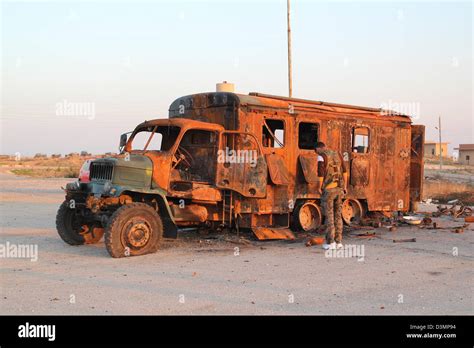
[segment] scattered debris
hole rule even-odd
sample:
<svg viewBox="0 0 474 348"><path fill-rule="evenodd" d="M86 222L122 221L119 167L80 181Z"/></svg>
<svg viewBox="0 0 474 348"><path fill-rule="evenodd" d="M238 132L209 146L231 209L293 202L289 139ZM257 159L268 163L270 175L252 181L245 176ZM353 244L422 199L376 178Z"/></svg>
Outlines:
<svg viewBox="0 0 474 348"><path fill-rule="evenodd" d="M324 242L324 238L320 237L314 237L312 238L307 240L305 244L308 247L314 245L322 245Z"/></svg>
<svg viewBox="0 0 474 348"><path fill-rule="evenodd" d="M421 203L429 204L431 204L436 201L432 200L434 199L429 198L421 201L423 202Z"/></svg>
<svg viewBox="0 0 474 348"><path fill-rule="evenodd" d="M469 224L467 223L460 226L456 226L452 227L451 231L454 233L463 233L465 228L469 227Z"/></svg>
<svg viewBox="0 0 474 348"><path fill-rule="evenodd" d="M472 216L473 210L469 207L464 205L464 203L463 203L458 200L454 200L447 203L453 203L451 207L440 205L437 206L437 211L432 214L432 216L437 217L439 217L443 215L449 215L454 217L455 218L463 216L466 217ZM459 209L457 209L457 206L459 206Z"/></svg>
<svg viewBox="0 0 474 348"><path fill-rule="evenodd" d="M419 227L421 229L425 229L425 228L430 230L434 229L438 229L442 228L438 226L437 222L432 222L432 220L428 218L427 217L427 221L426 219L424 224L423 221ZM429 225L432 224L431 226Z"/></svg>
<svg viewBox="0 0 474 348"><path fill-rule="evenodd" d="M428 217L424 217L421 223L424 225L428 225L432 224L432 219Z"/></svg>
<svg viewBox="0 0 474 348"><path fill-rule="evenodd" d="M354 236L358 238L380 238L379 236L374 233L373 233L365 232L367 233L362 233L351 235Z"/></svg>
<svg viewBox="0 0 474 348"><path fill-rule="evenodd" d="M423 217L417 216L403 216L403 220L407 223L411 225L418 225L422 223L423 219Z"/></svg>
<svg viewBox="0 0 474 348"><path fill-rule="evenodd" d="M352 225L350 227L351 230L373 230L376 228L372 226Z"/></svg>
<svg viewBox="0 0 474 348"><path fill-rule="evenodd" d="M393 243L399 243L412 242L416 242L416 238L412 238L408 239L403 239L393 240Z"/></svg>
<svg viewBox="0 0 474 348"><path fill-rule="evenodd" d="M251 241L248 240L244 238L241 237L237 239L224 238L223 241L236 244L250 245L252 244Z"/></svg>

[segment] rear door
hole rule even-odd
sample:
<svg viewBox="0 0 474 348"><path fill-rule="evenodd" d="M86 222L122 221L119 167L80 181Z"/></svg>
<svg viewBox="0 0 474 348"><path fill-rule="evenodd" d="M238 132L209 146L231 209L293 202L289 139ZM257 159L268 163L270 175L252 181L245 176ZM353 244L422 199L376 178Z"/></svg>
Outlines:
<svg viewBox="0 0 474 348"><path fill-rule="evenodd" d="M423 162L424 150L424 140L425 126L421 125L411 125L411 140L410 163L410 202L413 207L413 203L421 200L422 196L423 183L424 171Z"/></svg>
<svg viewBox="0 0 474 348"><path fill-rule="evenodd" d="M350 177L350 183L354 188L356 192L363 192L370 182L370 171L371 153L374 151L370 145L370 142L372 135L368 126L357 126L352 128L351 139L351 154Z"/></svg>
<svg viewBox="0 0 474 348"><path fill-rule="evenodd" d="M373 178L371 185L372 192L368 198L368 202L369 210L392 211L397 210L396 197L397 190L395 174L396 175L395 161L396 151L396 134L393 126L380 126L373 130L375 142L373 148L374 155L372 163L374 167L372 170Z"/></svg>
<svg viewBox="0 0 474 348"><path fill-rule="evenodd" d="M395 143L394 170L395 175L394 188L396 192L395 196L396 204L396 210L401 211L406 211L409 209L410 195L410 169L411 165L410 160L410 152L411 136L410 127L399 126L395 129L396 145Z"/></svg>

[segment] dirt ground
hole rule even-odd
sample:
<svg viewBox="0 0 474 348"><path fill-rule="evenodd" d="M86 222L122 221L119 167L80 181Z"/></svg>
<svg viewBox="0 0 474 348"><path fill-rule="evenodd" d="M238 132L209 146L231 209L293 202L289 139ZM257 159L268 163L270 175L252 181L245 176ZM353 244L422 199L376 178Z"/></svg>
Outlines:
<svg viewBox="0 0 474 348"><path fill-rule="evenodd" d="M38 244L38 261L22 258L0 258L0 314L469 314L473 314L473 223L461 233L452 233L449 227L463 225L463 219L440 218L435 219L443 229L430 230L413 227L400 227L392 233L385 227L376 229L377 238L360 238L353 235L366 230L359 230L346 233L343 243L364 246L364 257L328 258L319 246L305 247L304 240L259 242L255 240L242 244L224 240L216 235L204 236L194 232L183 232L177 241L166 241L159 253L145 256L120 259L111 259L102 244L73 247L62 242L55 230L55 213L64 196L60 188L73 179L40 179L14 176L3 171L0 175L0 244ZM415 238L415 243L393 243L394 239ZM427 211L435 207L424 205L419 210Z"/></svg>

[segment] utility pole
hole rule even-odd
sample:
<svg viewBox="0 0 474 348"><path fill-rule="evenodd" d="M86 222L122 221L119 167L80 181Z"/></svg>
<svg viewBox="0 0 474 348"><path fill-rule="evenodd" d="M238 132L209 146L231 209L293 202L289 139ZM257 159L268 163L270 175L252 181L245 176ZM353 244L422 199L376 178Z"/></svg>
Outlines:
<svg viewBox="0 0 474 348"><path fill-rule="evenodd" d="M291 51L291 36L290 15L290 0L287 0L287 26L288 54L288 80L289 96L291 99L292 95L292 72Z"/></svg>
<svg viewBox="0 0 474 348"><path fill-rule="evenodd" d="M439 123L437 129L438 127L439 133L439 170L442 170L442 150L441 133L441 118L439 115Z"/></svg>

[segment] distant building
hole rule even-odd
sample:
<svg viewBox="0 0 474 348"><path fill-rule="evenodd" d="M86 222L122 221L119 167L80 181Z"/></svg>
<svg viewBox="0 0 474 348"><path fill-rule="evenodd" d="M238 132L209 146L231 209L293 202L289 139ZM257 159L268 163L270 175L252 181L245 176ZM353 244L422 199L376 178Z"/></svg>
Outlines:
<svg viewBox="0 0 474 348"><path fill-rule="evenodd" d="M440 153L440 149L441 151L442 157L448 157L448 142L442 142L440 148L440 142L435 142L429 141L424 143L424 153L426 157L439 157Z"/></svg>
<svg viewBox="0 0 474 348"><path fill-rule="evenodd" d="M474 144L460 144L458 148L455 148L455 150L458 150L459 154L458 158L458 162L462 164L469 165L474 165Z"/></svg>

